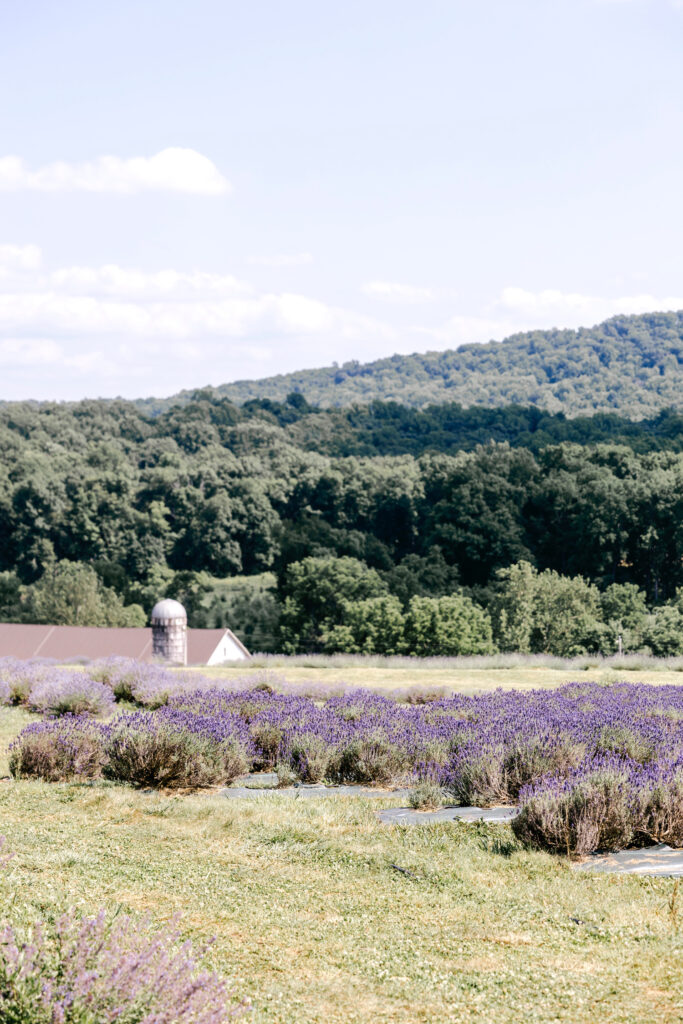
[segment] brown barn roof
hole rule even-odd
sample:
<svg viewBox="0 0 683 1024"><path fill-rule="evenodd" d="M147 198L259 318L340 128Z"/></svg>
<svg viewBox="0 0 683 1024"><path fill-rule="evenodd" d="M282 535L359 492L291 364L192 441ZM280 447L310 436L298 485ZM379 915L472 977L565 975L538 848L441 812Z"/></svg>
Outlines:
<svg viewBox="0 0 683 1024"><path fill-rule="evenodd" d="M32 658L43 658L65 661L80 659L92 660L112 656L128 657L147 662L152 658L152 628L113 628L0 623L0 658L9 656L24 660ZM223 629L187 629L188 664L206 664L227 632L233 640L248 657L248 652L231 631Z"/></svg>

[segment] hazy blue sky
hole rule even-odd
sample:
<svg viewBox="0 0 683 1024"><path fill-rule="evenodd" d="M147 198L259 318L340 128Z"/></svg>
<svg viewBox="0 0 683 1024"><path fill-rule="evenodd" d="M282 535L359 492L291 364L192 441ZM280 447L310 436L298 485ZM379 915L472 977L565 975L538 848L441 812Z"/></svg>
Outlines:
<svg viewBox="0 0 683 1024"><path fill-rule="evenodd" d="M533 327L590 325L614 313L683 307L680 252L683 229L683 3L666 0L120 0L116 2L24 0L0 5L0 398L146 395L347 360L455 346Z"/></svg>

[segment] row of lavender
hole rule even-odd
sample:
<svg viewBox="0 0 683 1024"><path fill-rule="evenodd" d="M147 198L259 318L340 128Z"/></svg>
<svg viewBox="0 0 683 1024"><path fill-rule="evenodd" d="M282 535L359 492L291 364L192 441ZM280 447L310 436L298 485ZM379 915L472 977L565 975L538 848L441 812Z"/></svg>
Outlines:
<svg viewBox="0 0 683 1024"><path fill-rule="evenodd" d="M683 687L669 686L572 684L555 691L499 692L473 697L458 695L417 705L407 705L361 690L323 701L259 689L196 688L170 694L161 708L120 713L102 724L84 716L38 722L27 727L11 749L11 765L14 775L57 779L106 777L140 786L197 787L228 782L247 770L277 769L283 779L389 785L416 779L439 785L459 804L519 803L522 810L513 827L520 838L556 851L579 853L657 841L683 846Z"/></svg>
<svg viewBox="0 0 683 1024"><path fill-rule="evenodd" d="M175 672L154 664L148 664L125 658L112 658L93 663L82 669L70 669L39 661L23 661L12 658L0 659L0 705L23 705L35 712L50 716L66 714L88 714L106 716L112 712L115 702L121 701L152 708L165 704L171 694L210 685L210 681L193 672Z"/></svg>

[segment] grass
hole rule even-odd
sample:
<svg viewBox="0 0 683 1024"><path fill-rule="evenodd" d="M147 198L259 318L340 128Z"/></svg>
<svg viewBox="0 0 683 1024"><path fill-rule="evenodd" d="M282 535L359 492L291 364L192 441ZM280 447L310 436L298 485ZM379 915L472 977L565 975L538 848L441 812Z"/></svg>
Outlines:
<svg viewBox="0 0 683 1024"><path fill-rule="evenodd" d="M486 664L494 659L481 659L483 665L478 665L475 659L462 659L467 664L439 664L449 659L434 659L435 665L414 659L385 659L386 664L348 659L312 659L308 662L294 658L290 661L284 658L258 659L251 662L215 667L202 667L192 670L209 677L229 679L263 675L264 670L286 679L289 683L309 685L316 683L327 685L344 684L381 690L408 690L412 688L444 688L465 693L474 693L498 688L522 690L557 687L576 680L608 683L626 679L658 685L683 683L683 666L674 669L665 658L657 664L639 668L621 667L618 663L577 660L548 666L541 660L528 659L524 664Z"/></svg>
<svg viewBox="0 0 683 1024"><path fill-rule="evenodd" d="M557 687L576 680L608 683L629 680L656 685L683 684L683 657L657 658L647 655L627 655L606 657L591 655L563 658L546 655L501 654L490 656L415 658L362 655L270 655L256 654L251 660L212 667L194 666L184 670L210 678L220 679L267 678L271 674L292 684L332 686L343 684L353 687L368 687L378 690L432 689L475 693L498 688L522 690ZM68 666L73 669L85 669L86 665L79 663Z"/></svg>
<svg viewBox="0 0 683 1024"><path fill-rule="evenodd" d="M507 826L434 824L413 828L380 826L375 813L382 801L343 797L306 801L275 794L246 801L225 801L216 796L165 797L107 784L88 786L21 782L0 785L0 830L15 853L8 876L0 881L2 906L11 895L14 915L43 916L71 904L89 912L103 904L166 922L178 911L193 938L217 937L209 953L210 965L233 977L239 990L254 1000L253 1024L435 1024L465 1022L567 1021L573 1024L683 1021L683 922L672 880L575 873L564 859L518 849ZM4 746L28 717L16 709L0 710L0 735Z"/></svg>
<svg viewBox="0 0 683 1024"><path fill-rule="evenodd" d="M24 726L30 722L39 720L39 716L32 714L22 708L14 708L0 707L0 778L7 776L9 771L8 762L8 746Z"/></svg>

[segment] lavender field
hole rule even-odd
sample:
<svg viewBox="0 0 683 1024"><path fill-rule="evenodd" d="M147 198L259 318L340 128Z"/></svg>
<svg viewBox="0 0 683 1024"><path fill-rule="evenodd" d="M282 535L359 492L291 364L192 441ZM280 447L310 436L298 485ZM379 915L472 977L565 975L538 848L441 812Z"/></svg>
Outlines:
<svg viewBox="0 0 683 1024"><path fill-rule="evenodd" d="M6 663L0 670L1 693L4 703L22 703L41 716L26 726L10 747L10 770L16 778L40 778L51 782L105 779L145 788L185 790L222 787L248 772L276 771L283 786L299 783L354 784L384 787L414 785L418 807L421 793L432 803L486 806L509 804L521 807L512 827L518 839L531 846L571 855L663 842L683 847L683 687L624 683L609 685L576 682L554 690L498 691L476 696L421 693L409 703L359 689L332 696L323 689L299 696L275 677L217 685L214 680L116 660L75 673L47 666Z"/></svg>
<svg viewBox="0 0 683 1024"><path fill-rule="evenodd" d="M660 838L680 846L678 818L683 687L577 683L560 689L445 695L423 685L390 697L311 683L303 690L271 672L226 681L117 660L72 671L47 664L1 663L0 736L9 743L13 777L0 786L0 828L12 857L0 875L0 898L12 912L6 959L16 999L30 991L47 1006L82 995L82 965L104 978L97 990L101 1019L127 1005L117 981L129 970L131 998L148 999L166 962L184 973L154 1011L173 1021L175 996L222 992L227 1002L213 1014L218 1021L244 1010L254 1024L333 1024L501 1021L629 1022L678 1020L683 944L675 880L585 875L565 856L593 848L647 845ZM406 784L445 803L522 804L516 824L431 823L415 827L381 825L376 810L406 801L391 789ZM222 789L243 771L276 770L285 788L253 799L221 799ZM329 785L330 798L299 800L291 785L317 779ZM186 971L183 946L190 939L202 960ZM13 950L40 952L17 974ZM360 793L333 795L340 781L361 782ZM111 943L98 944L104 921Z"/></svg>

